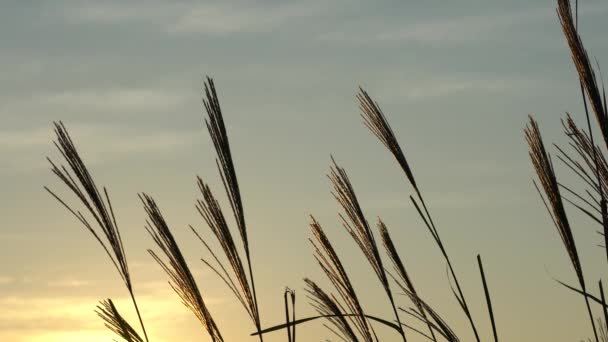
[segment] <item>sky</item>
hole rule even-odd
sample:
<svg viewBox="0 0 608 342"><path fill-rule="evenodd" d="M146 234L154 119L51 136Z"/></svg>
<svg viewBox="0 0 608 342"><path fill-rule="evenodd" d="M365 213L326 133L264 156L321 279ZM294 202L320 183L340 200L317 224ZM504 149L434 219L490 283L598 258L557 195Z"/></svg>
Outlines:
<svg viewBox="0 0 608 342"><path fill-rule="evenodd" d="M312 255L308 214L315 214L335 244L368 312L381 315L390 311L387 301L362 256L341 225L327 178L331 154L347 171L371 223L379 216L386 222L422 296L438 308L466 341L472 334L449 289L443 259L409 201L412 190L393 159L363 126L355 96L361 85L380 103L407 155L436 220L485 341L491 333L476 262L478 252L483 258L501 338L510 341L578 341L591 336L581 298L559 286L553 278L575 283L572 268L531 181L533 174L522 132L530 112L539 120L545 140L563 142L559 120L568 112L582 123L579 85L555 11L556 1L402 1L326 0L291 1L4 1L0 5L0 218L0 341L110 341L113 337L92 311L99 300L111 297L130 320L135 318L120 279L93 238L42 189L45 184L75 202L51 173L46 158L60 159L53 145L52 121L63 120L98 183L109 189L122 232L140 306L153 341L208 341L208 336L167 285L167 277L145 250L155 246L144 229L145 214L136 194L144 191L154 196L173 230L227 341L245 341L254 327L223 284L199 260L206 252L188 230L189 223L209 237L210 232L193 206L198 195L195 175L203 177L219 195L222 183L215 167L213 146L203 125L202 86L206 74L215 79L228 130L244 201L264 327L283 322L283 292L286 286L296 290L298 316L313 315L304 293L302 278L309 277L330 289ZM608 54L608 41L604 37L608 2L581 0L581 34L590 53L603 65ZM570 209L590 284L596 284L605 266L592 223ZM306 340L323 340L331 335L319 322L301 326L297 335ZM564 168L558 168L558 177L578 184ZM272 334L267 341L283 341L282 334ZM387 341L395 337L388 332L380 331Z"/></svg>

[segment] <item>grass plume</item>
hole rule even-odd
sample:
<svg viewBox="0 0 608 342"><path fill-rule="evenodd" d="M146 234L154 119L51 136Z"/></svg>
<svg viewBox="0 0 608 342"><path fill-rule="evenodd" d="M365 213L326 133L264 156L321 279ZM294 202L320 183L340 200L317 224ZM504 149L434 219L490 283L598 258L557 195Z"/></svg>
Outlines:
<svg viewBox="0 0 608 342"><path fill-rule="evenodd" d="M347 310L343 310L354 314L354 316L350 316L351 321L360 335L364 342L374 342L374 334L373 329L365 317L365 314L363 310L353 286L343 265L326 234L321 226L312 216L310 225L314 239L309 239L313 247L315 258L322 269L340 296Z"/></svg>
<svg viewBox="0 0 608 342"><path fill-rule="evenodd" d="M437 341L431 322L428 319L425 311L412 280L409 275L406 268L399 255L387 228L382 220L378 219L378 227L386 253L392 262L395 273L398 277L399 281L397 283L404 291L412 294L411 298L412 298L416 306L417 312L428 327L430 335L430 339L433 341Z"/></svg>
<svg viewBox="0 0 608 342"><path fill-rule="evenodd" d="M570 224L565 210L550 154L546 150L537 122L530 115L528 124L525 129L525 135L529 148L529 154L540 184L544 192L544 196L536 182L534 184L545 205L554 224L561 238L575 272L582 291L587 292L582 266L579 257L578 252ZM596 342L598 339L594 319L591 310L588 297L584 297L595 336Z"/></svg>
<svg viewBox="0 0 608 342"><path fill-rule="evenodd" d="M243 264L227 227L221 226L225 222L214 222L218 229L227 229L220 234L219 230L214 230L214 233L218 238L239 282L241 289L242 301L246 303L246 308L256 327L257 331L261 332L261 321L257 299L252 262L243 205L237 177L228 137L219 100L213 79L207 76L204 87L205 95L203 102L207 115L205 123L212 140L217 156L216 163L235 218L245 255L249 280L243 271ZM203 193L204 200L198 202L199 212L206 207L210 208L214 206L213 199L208 197L203 190L206 187L199 178L199 187ZM221 241L222 237L227 239L229 235L231 241ZM220 217L209 216L208 218L212 219ZM263 337L260 333L260 341L263 341ZM208 199L212 202L204 203ZM207 195L211 195L210 190ZM209 225L211 222L206 220Z"/></svg>
<svg viewBox="0 0 608 342"><path fill-rule="evenodd" d="M146 223L146 229L162 252L168 260L168 263L164 261L152 250L148 250L151 255L169 276L171 286L181 299L183 304L194 314L206 330L214 342L219 342L224 341L222 336L212 316L207 307L191 272L163 216L154 199L146 193L139 195L148 216Z"/></svg>
<svg viewBox="0 0 608 342"><path fill-rule="evenodd" d="M95 223L91 224L79 209L72 207L61 197L47 187L44 188L75 217L94 237L103 249L116 269L129 293L136 311L146 342L148 341L147 333L137 303L122 239L107 189L103 186L103 192L99 189L79 153L64 124L60 122L54 122L54 129L56 137L54 144L68 166L57 164L47 157L47 159L51 166L51 170L76 197L81 204L93 219Z"/></svg>
<svg viewBox="0 0 608 342"><path fill-rule="evenodd" d="M144 341L137 332L122 316L118 311L111 299L106 299L108 300L101 301L97 308L96 312L100 318L104 321L104 324L107 328L123 338L127 342L142 342Z"/></svg>
<svg viewBox="0 0 608 342"><path fill-rule="evenodd" d="M373 232L369 225L360 205L353 187L345 170L337 164L332 157L333 164L328 176L333 186L333 195L342 207L346 215L340 214L343 226L351 236L365 256L375 273L390 301L396 320L401 328L401 323L394 297L390 285ZM403 340L407 340L403 328L399 331Z"/></svg>
<svg viewBox="0 0 608 342"><path fill-rule="evenodd" d="M359 106L364 123L369 129L389 151L395 158L402 169L417 195L417 199L411 196L410 197L420 216L440 250L448 266L449 273L456 287L454 294L469 322L475 336L476 341L480 342L479 334L459 281L450 258L448 254L430 213L421 191L414 177L412 170L392 129L378 103L374 101L363 88L359 88L359 92L356 97L359 101Z"/></svg>

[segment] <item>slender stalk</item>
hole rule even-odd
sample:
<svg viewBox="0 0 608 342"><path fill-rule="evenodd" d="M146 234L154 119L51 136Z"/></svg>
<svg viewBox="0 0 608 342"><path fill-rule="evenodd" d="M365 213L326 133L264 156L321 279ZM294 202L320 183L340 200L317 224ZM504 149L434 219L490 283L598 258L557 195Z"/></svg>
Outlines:
<svg viewBox="0 0 608 342"><path fill-rule="evenodd" d="M292 335L292 327L289 312L288 293L291 291L287 288L284 293L284 300L285 314L287 326L286 327L287 332L288 342L293 342Z"/></svg>
<svg viewBox="0 0 608 342"><path fill-rule="evenodd" d="M447 252L436 228L423 197L418 187L416 185L415 190L416 193L428 220L427 226L430 225L429 229L430 229L441 252L447 264L451 276L455 283L458 294L457 298L467 318L475 336L476 341L480 342L480 338L475 324L464 295L459 281L456 275L454 268ZM422 217L422 213L416 203L414 203L417 207L419 213ZM423 215L423 221L427 222Z"/></svg>
<svg viewBox="0 0 608 342"><path fill-rule="evenodd" d="M606 327L608 331L608 309L607 310L605 295L602 282L603 281L599 280L599 289L601 298L602 310L604 317L604 327Z"/></svg>
<svg viewBox="0 0 608 342"><path fill-rule="evenodd" d="M495 342L498 342L497 332L496 327L494 315L492 307L491 296L490 298L489 290L487 284L485 275L481 258L479 254L478 253L477 258L477 259L483 284L485 296L491 321L494 339Z"/></svg>
<svg viewBox="0 0 608 342"><path fill-rule="evenodd" d="M360 88L357 97L364 123L378 139L393 155L404 172L411 185L414 189L424 211L424 214L414 199L410 196L419 213L425 224L432 234L448 265L449 271L457 287L458 294L454 293L469 321L475 336L477 342L480 342L479 335L462 290L451 261L445 249L423 197L414 177L412 170L398 141L392 129L380 107L369 95L364 89Z"/></svg>
<svg viewBox="0 0 608 342"><path fill-rule="evenodd" d="M334 188L333 195L344 210L345 215L341 215L343 226L351 236L357 244L374 270L388 297L394 312L396 321L401 328L400 319L394 300L389 280L372 230L365 216L357 198L354 188L351 183L345 170L337 164L332 157L333 165L328 176ZM404 342L408 341L402 328L398 330Z"/></svg>
<svg viewBox="0 0 608 342"><path fill-rule="evenodd" d="M395 302L393 296L391 292L389 292L388 295L391 306L399 327L399 332L404 342L406 342L407 341L403 327L403 325L401 322Z"/></svg>
<svg viewBox="0 0 608 342"><path fill-rule="evenodd" d="M130 296L138 317L139 322L141 326L146 342L149 342L148 336L142 319L138 305L134 295L134 291L131 289L129 289Z"/></svg>
<svg viewBox="0 0 608 342"><path fill-rule="evenodd" d="M591 126L591 122L585 94L582 81L580 81L580 85L581 93L584 105L586 120L589 136L590 143L593 151L593 160L595 164L595 175L597 179L597 188L600 195L600 201L601 223L603 228L604 236L604 243L607 261L608 261L608 211L604 190L601 179L600 174L599 158L594 140L593 131Z"/></svg>
<svg viewBox="0 0 608 342"><path fill-rule="evenodd" d="M259 310L257 297L254 278L253 275L251 257L250 259L249 249L247 249L246 252L247 266L248 264L249 280L250 278L254 306L256 314L257 319L256 317L255 323L257 330L260 331L261 329L261 324L259 316ZM259 336L260 342L263 342L263 336L261 333Z"/></svg>
<svg viewBox="0 0 608 342"><path fill-rule="evenodd" d="M590 320L592 327L592 328L596 342L599 342L599 339L593 316L593 314L590 306L589 297L585 296L585 300L586 306ZM583 291L586 292L586 290L587 289L583 288Z"/></svg>
<svg viewBox="0 0 608 342"><path fill-rule="evenodd" d="M207 76L204 87L205 89L205 96L203 103L208 116L205 120L206 125L214 145L217 155L216 163L234 215L244 248L247 264L249 279L240 279L248 283L243 289L248 298L249 312L258 332L261 328L261 323L253 270L243 206L238 182L227 133L219 100L217 94L213 79ZM260 342L263 342L263 338L260 333ZM238 261L240 264L240 257L237 256ZM241 272L241 270L235 270L235 272ZM251 289L251 293L249 293L249 286Z"/></svg>

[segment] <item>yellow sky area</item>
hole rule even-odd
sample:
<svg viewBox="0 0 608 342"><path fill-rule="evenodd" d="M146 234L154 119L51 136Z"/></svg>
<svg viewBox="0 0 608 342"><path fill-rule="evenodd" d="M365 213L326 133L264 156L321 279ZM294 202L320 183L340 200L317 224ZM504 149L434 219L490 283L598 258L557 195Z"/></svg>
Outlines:
<svg viewBox="0 0 608 342"><path fill-rule="evenodd" d="M46 294L38 294L30 296L12 296L0 297L0 341L23 342L62 342L83 341L92 342L111 341L117 337L110 331L104 328L102 321L93 311L100 298L88 295L71 295L67 293L60 295L50 292ZM182 305L176 294L171 293L168 284L164 283L168 291L151 291L137 297L143 313L151 339L158 342L169 341L176 337L186 341L198 333L205 333L196 327L197 323L190 312ZM128 297L118 297L114 301L118 309L139 332L140 330L133 312L132 305ZM172 330L170 335L163 336L168 330ZM168 329L171 325L179 329Z"/></svg>

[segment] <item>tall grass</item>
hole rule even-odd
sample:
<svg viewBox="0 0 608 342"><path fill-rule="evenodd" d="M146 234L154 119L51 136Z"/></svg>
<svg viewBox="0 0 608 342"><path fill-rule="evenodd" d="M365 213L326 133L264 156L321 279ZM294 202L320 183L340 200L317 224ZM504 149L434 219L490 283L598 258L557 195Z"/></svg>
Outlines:
<svg viewBox="0 0 608 342"><path fill-rule="evenodd" d="M568 255L578 282L578 288L559 281L565 287L582 295L584 299L592 335L594 341L607 341L608 317L602 283L599 278L599 296L592 295L588 287L575 237L566 209L565 203L572 205L601 227L598 231L601 235L608 258L608 210L607 201L608 169L606 159L606 148L608 148L608 117L604 87L598 83L595 71L578 31L578 2L573 8L569 0L558 0L557 11L561 26L569 48L572 60L578 74L583 105L586 130L579 127L569 113L562 122L565 134L569 141L570 150L555 144L559 161L586 185L581 189L575 189L558 181L552 158L543 141L537 121L531 115L525 130L525 136L529 146L529 152L540 186L535 181L534 185L538 191L553 223L561 238L565 250ZM599 130L604 144L603 149L594 139L594 129ZM591 305L593 301L600 305L602 315L596 318ZM595 120L591 118L589 106L593 112Z"/></svg>
<svg viewBox="0 0 608 342"><path fill-rule="evenodd" d="M208 116L205 122L218 155L217 166L237 224L238 240L234 235L219 203L209 185L199 176L196 183L202 196L196 203L196 208L212 233L209 237L190 227L211 258L203 259L205 265L217 275L240 303L251 320L260 340L268 333L286 329L288 341L295 341L298 325L318 319L326 319L329 333L347 341L379 341L373 322L390 328L405 342L411 333L435 341L441 340L456 341L460 340L444 318L421 297L416 289L386 225L379 219L376 233L368 222L346 171L333 160L328 177L333 188L333 194L343 210L341 217L344 228L364 255L387 297L393 316L386 318L369 315L365 311L347 271L347 266L341 259L319 222L311 216L312 246L315 257L337 294L326 291L311 279L305 279L306 290L313 308L319 312L318 316L295 319L295 292L289 290L284 293L286 323L262 329L253 279L254 275L243 207L228 138L214 82L209 77L206 82L204 103ZM102 197L63 124L57 123L56 128L59 149L75 176L71 175L66 168L51 162L52 170L76 196L99 225L98 231L92 227L81 212L71 207L59 196L47 189L61 203L93 234L119 272L133 300L145 340L149 340L137 305L120 233L109 198L108 191L104 188ZM170 228L155 201L150 195L144 193L139 195L148 218L145 227L164 257L149 249L150 254L169 277L171 286L183 303L195 316L207 332L212 341L224 341L219 325L214 318ZM395 156L415 190L416 198L411 198L425 226L431 233L445 259L456 287L453 292L465 315L470 322L473 333L479 339L476 327L452 264L408 163L383 113L364 90L358 96L366 123ZM121 316L112 301L107 299L96 309L107 327L127 341L143 341L136 330ZM411 309L398 301L394 288L400 289L415 307ZM422 322L428 331L424 332L403 320L402 313L417 322ZM388 258L394 267L394 274L386 270L384 258ZM486 298L490 304L484 273L481 269ZM219 244L219 251L212 247L210 236ZM493 313L489 305L489 312L494 324Z"/></svg>
<svg viewBox="0 0 608 342"><path fill-rule="evenodd" d="M464 340L443 315L422 294L399 251L399 243L392 238L389 228L379 217L375 225L368 221L346 170L332 158L328 175L333 195L341 208L339 215L343 227L367 261L371 276L377 279L390 310L382 315L370 315L360 300L360 291L349 275L350 263L334 247L323 226L312 215L310 221L312 253L328 282L328 288L308 277L303 280L304 292L317 315L302 318L296 312L296 292L287 288L283 294L285 323L263 324L256 291L253 255L255 248L251 245L244 207L223 113L214 81L208 77L204 84L203 105L206 113L205 124L216 153L216 164L236 227L231 226L215 192L202 176L195 180L200 196L194 206L209 229L206 233L189 228L201 243L205 254L203 262L222 282L242 307L252 326L252 335L263 342L265 334L283 332L289 342L299 340L297 334L307 322L323 320L328 334L343 341L380 341L376 330L379 326L393 333L391 340L413 341L422 340L454 342ZM579 127L569 114L563 122L564 131L570 141L569 148L556 145L559 161L582 180L587 187L581 190L559 182L551 155L543 141L538 124L531 115L525 130L530 156L539 181L534 183L562 240L578 281L578 286L560 283L584 298L593 339L597 342L608 341L608 309L602 282L598 279L598 293L594 294L586 280L575 237L566 209L569 204L598 224L605 247L608 243L608 165L606 157L608 146L608 116L604 89L600 85L578 32L578 21L568 0L557 0L558 16L577 71L584 103L586 130ZM49 159L52 171L79 202L79 207L73 206L56 192L46 188L92 235L105 252L117 271L131 298L139 321L137 328L127 322L110 299L102 300L96 311L106 326L125 341L149 342L142 315L139 310L120 231L107 189L98 187L64 125L55 122L56 145L66 165L56 163ZM364 124L395 159L411 189L407 195L420 218L421 227L430 234L448 270L446 282L475 341L500 340L487 274L479 254L477 260L483 292L478 290L478 295L485 300L492 337L481 336L477 319L479 313L474 313L448 249L409 160L379 103L361 87L356 97ZM205 302L204 289L197 283L180 247L153 197L142 192L139 196L147 216L145 227L160 253L150 249L149 253L169 277L171 286L187 309L193 313L212 341L225 341L221 332L222 323L214 319L211 307ZM597 145L593 134L592 121L596 124L606 146Z"/></svg>

